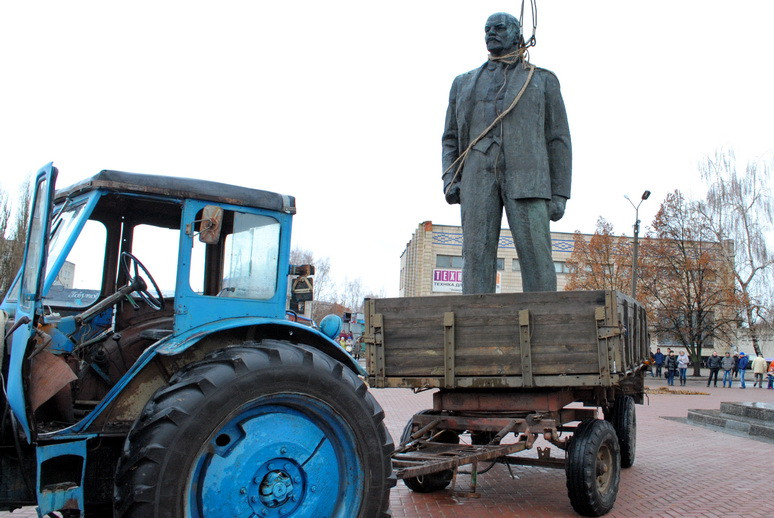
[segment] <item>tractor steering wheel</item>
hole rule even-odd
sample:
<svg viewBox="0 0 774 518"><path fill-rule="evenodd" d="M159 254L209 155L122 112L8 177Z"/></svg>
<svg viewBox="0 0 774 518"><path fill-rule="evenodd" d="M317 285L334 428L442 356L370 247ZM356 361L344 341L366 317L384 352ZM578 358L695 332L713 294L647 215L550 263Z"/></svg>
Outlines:
<svg viewBox="0 0 774 518"><path fill-rule="evenodd" d="M134 255L128 252L122 252L121 257L121 267L128 280L134 287L134 289L148 306L155 310L159 311L164 309L164 298L156 282L147 269ZM148 285L140 275L140 271L145 275L155 291L155 295L148 290ZM132 276L132 269L134 274ZM133 265L133 268L129 268Z"/></svg>

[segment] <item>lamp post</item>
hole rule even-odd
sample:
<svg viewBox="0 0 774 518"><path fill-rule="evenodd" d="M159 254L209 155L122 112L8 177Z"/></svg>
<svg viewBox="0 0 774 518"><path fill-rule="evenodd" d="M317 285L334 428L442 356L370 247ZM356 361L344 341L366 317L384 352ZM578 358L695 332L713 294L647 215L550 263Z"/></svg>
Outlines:
<svg viewBox="0 0 774 518"><path fill-rule="evenodd" d="M649 190L645 190L640 200L637 205L634 204L627 194L624 196L635 209L634 239L633 248L632 276L631 291L631 297L636 300L636 286L638 266L638 237L640 221L638 214L639 207L643 201L648 199L651 193Z"/></svg>

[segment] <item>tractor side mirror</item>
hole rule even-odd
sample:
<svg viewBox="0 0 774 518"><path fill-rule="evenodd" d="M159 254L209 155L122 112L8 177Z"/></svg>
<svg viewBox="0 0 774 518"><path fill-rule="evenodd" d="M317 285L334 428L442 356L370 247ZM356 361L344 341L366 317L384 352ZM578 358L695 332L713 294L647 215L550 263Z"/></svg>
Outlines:
<svg viewBox="0 0 774 518"><path fill-rule="evenodd" d="M206 244L216 244L219 242L223 218L223 211L222 207L213 205L206 205L202 212L202 219L194 221L194 223L199 223L199 241ZM193 223L186 226L186 231L189 235L193 235Z"/></svg>

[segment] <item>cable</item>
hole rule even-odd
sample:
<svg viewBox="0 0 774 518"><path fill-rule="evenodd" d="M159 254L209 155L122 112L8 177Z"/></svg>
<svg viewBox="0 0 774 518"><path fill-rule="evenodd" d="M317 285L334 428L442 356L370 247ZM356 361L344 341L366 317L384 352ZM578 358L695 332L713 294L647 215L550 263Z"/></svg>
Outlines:
<svg viewBox="0 0 774 518"><path fill-rule="evenodd" d="M524 48L532 47L536 45L536 37L537 17L537 13L536 0L530 0L531 13L532 21L532 34L530 38L524 42L523 37L523 30L522 33L522 44ZM524 12L524 8L525 0L522 0L520 12L520 22L523 28Z"/></svg>

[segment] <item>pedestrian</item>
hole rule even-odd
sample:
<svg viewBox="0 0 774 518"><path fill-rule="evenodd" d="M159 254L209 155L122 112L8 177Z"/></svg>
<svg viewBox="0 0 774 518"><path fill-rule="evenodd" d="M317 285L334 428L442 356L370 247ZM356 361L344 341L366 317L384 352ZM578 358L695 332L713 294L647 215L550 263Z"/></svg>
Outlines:
<svg viewBox="0 0 774 518"><path fill-rule="evenodd" d="M685 386L687 379L687 369L690 363L690 359L685 353L685 351L680 351L677 360L679 373L680 385Z"/></svg>
<svg viewBox="0 0 774 518"><path fill-rule="evenodd" d="M770 389L774 389L774 359L770 364L768 370L768 384L767 388Z"/></svg>
<svg viewBox="0 0 774 518"><path fill-rule="evenodd" d="M734 366L732 370L732 373L734 378L738 377L739 365L739 354L735 352L733 356L734 360Z"/></svg>
<svg viewBox="0 0 774 518"><path fill-rule="evenodd" d="M665 356L661 351L660 348L657 348L656 353L652 356L655 363L656 368L655 375L657 377L661 377L663 364L664 364Z"/></svg>
<svg viewBox="0 0 774 518"><path fill-rule="evenodd" d="M714 385L712 386L717 386L718 373L721 367L722 358L718 356L716 351L713 351L712 355L708 357L706 364L709 371L709 377L707 383L708 388L709 387L714 375Z"/></svg>
<svg viewBox="0 0 774 518"><path fill-rule="evenodd" d="M755 380L754 387L763 388L763 377L767 370L768 364L764 358L759 352L758 354L752 361L752 367L754 375Z"/></svg>
<svg viewBox="0 0 774 518"><path fill-rule="evenodd" d="M673 386L674 384L674 378L676 374L678 366L677 362L677 358L672 350L669 350L668 356L666 357L665 364L666 373L668 385Z"/></svg>
<svg viewBox="0 0 774 518"><path fill-rule="evenodd" d="M728 387L731 388L733 379L732 375L732 371L735 364L735 360L727 351L721 361L721 366L724 372L723 375L723 387L726 388L726 382L728 382Z"/></svg>
<svg viewBox="0 0 774 518"><path fill-rule="evenodd" d="M740 380L740 388L745 390L746 386L745 381L745 376L746 370L748 366L749 360L748 356L743 352L739 352L739 360L738 365Z"/></svg>

